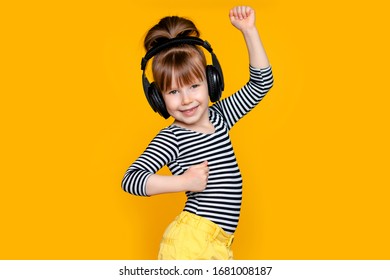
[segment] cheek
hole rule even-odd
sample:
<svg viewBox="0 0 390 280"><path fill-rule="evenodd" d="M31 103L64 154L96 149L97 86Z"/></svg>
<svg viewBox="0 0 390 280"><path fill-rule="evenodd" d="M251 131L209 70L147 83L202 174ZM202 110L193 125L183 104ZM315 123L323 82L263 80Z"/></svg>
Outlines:
<svg viewBox="0 0 390 280"><path fill-rule="evenodd" d="M201 97L204 102L208 102L209 100L209 96L207 88L206 90L202 91L201 96Z"/></svg>
<svg viewBox="0 0 390 280"><path fill-rule="evenodd" d="M176 107L178 102L178 98L175 97L175 95L163 95L163 99L165 103L166 108L169 110L170 110Z"/></svg>

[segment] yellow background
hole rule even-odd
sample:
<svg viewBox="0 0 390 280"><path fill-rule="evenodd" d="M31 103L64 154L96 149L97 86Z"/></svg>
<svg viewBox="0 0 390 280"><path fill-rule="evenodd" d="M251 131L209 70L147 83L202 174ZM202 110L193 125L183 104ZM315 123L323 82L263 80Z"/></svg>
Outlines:
<svg viewBox="0 0 390 280"><path fill-rule="evenodd" d="M226 85L225 97L239 88L248 78L246 49L241 34L230 25L228 10L238 4L252 5L256 10L258 26L274 71L275 86L257 109L245 118L232 130L231 135L244 180L244 192L242 214L233 247L236 259L390 259L389 120L389 6L383 0L361 1L258 0L238 1L135 1L114 0L108 1L7 1L0 6L1 39L0 66L1 167L0 186L0 259L155 259L162 233L169 222L183 208L184 194L165 195L149 198L134 197L122 191L120 184L127 167L136 159L159 129L170 123L151 111L145 99L141 86L140 58L144 55L142 40L146 30L165 15L180 15L193 19L201 31L202 38L210 41L224 69Z"/></svg>

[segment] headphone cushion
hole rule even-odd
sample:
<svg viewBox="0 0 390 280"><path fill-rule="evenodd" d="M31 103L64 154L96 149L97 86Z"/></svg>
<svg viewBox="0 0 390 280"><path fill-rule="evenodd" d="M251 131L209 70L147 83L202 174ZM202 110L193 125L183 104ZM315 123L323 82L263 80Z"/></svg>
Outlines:
<svg viewBox="0 0 390 280"><path fill-rule="evenodd" d="M219 73L215 67L211 65L207 65L206 68L206 75L208 87L209 95L211 102L215 102L219 100L221 97L222 93L221 82L221 78Z"/></svg>
<svg viewBox="0 0 390 280"><path fill-rule="evenodd" d="M148 88L148 91L147 98L150 105L155 112L157 112L166 119L171 115L167 111L165 103L154 82L152 82Z"/></svg>

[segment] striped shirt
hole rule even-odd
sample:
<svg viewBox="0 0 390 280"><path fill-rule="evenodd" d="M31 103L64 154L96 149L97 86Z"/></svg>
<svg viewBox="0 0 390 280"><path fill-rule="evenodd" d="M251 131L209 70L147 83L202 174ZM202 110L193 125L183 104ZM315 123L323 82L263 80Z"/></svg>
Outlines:
<svg viewBox="0 0 390 280"><path fill-rule="evenodd" d="M234 94L212 105L209 109L209 118L215 129L214 133L206 134L186 129L175 125L171 125L161 130L138 159L128 169L122 181L122 187L125 191L135 195L146 196L146 183L149 176L155 173L164 166L167 165L173 175L181 175L191 166L202 163L207 160L209 169L209 175L207 185L203 192L186 192L187 199L184 210L211 220L218 225L228 233L234 233L238 223L240 213L242 196L242 178L229 136L229 131L235 123L250 111L258 104L273 85L273 79L271 67L260 69L249 66L250 81Z"/></svg>

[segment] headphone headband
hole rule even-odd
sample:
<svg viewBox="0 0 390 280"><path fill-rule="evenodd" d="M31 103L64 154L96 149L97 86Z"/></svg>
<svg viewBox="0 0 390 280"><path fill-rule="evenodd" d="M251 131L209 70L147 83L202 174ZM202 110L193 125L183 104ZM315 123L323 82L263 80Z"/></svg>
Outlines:
<svg viewBox="0 0 390 280"><path fill-rule="evenodd" d="M163 43L156 46L150 49L141 60L141 70L145 70L147 62L154 56L158 53L165 49L178 45L182 44L197 45L201 46L206 49L211 53L213 53L213 50L211 46L207 41L203 41L203 40L197 37L179 37L181 38L177 38L169 39Z"/></svg>

